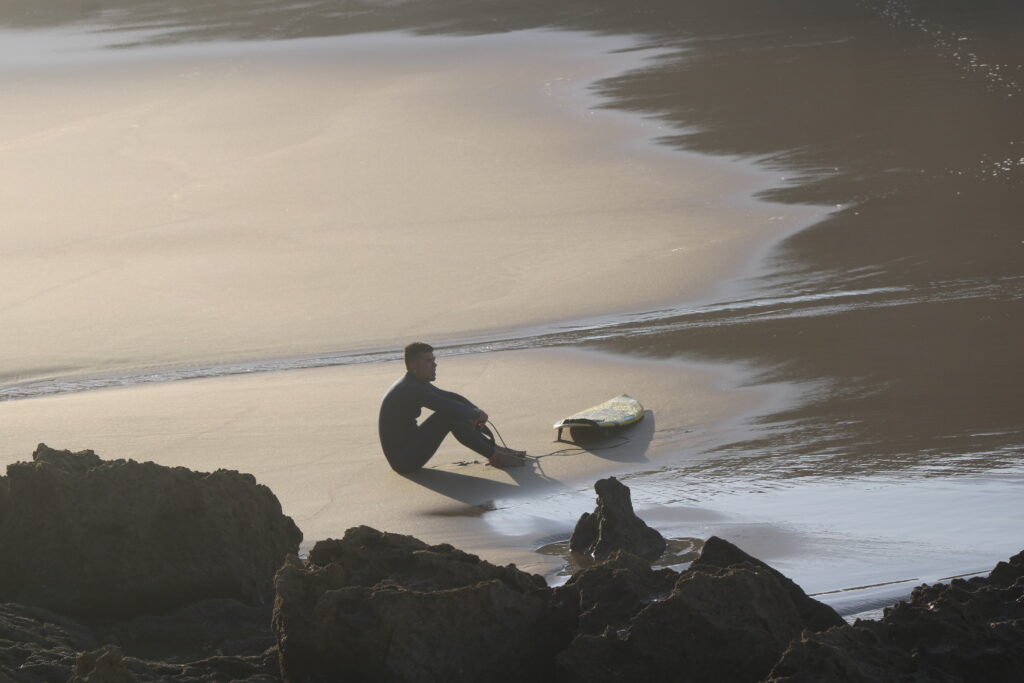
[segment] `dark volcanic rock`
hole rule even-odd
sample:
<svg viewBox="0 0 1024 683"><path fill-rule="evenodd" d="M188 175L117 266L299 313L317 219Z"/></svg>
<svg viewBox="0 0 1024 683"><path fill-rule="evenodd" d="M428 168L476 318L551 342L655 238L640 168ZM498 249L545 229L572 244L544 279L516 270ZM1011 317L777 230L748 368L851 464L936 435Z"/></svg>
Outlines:
<svg viewBox="0 0 1024 683"><path fill-rule="evenodd" d="M293 559L281 569L275 580L277 591L274 618L284 680L294 683L318 681L500 681L551 680L556 653L567 645L575 625L575 606L561 602L542 580L511 567L497 567L446 545L430 546L414 538L361 527L348 530L343 539L317 543L306 566Z"/></svg>
<svg viewBox="0 0 1024 683"><path fill-rule="evenodd" d="M606 559L619 549L649 560L655 560L664 552L666 545L664 538L635 514L632 506L629 488L613 477L596 481L597 507L593 513L584 513L578 521L570 541L570 551L590 555L599 560Z"/></svg>
<svg viewBox="0 0 1024 683"><path fill-rule="evenodd" d="M814 634L806 634L790 646L773 670L769 680L775 683L809 683L898 681L952 683L1014 683L1024 680L1024 552L998 565L988 578L958 579L948 584L926 585L916 588L908 600L886 610L881 621L858 621L853 625Z"/></svg>
<svg viewBox="0 0 1024 683"><path fill-rule="evenodd" d="M643 572L636 562L621 556L576 574L563 590L577 587L581 595L580 634L558 659L566 681L686 680L691 681L758 681L768 673L792 639L806 629L827 628L834 623L827 614L844 623L831 609L817 603L788 578L723 540L714 537L706 543L700 557L682 575L668 570ZM663 591L669 578L673 582L667 597Z"/></svg>
<svg viewBox="0 0 1024 683"><path fill-rule="evenodd" d="M248 683L273 683L279 680L276 649L229 656L209 656L187 661L179 657L177 662L151 661L123 653L121 649L106 642L111 625L93 632L85 625L39 608L8 603L0 605L0 683L67 683L69 679L81 682L129 681L175 681L179 683L227 683L231 681L244 681ZM183 616L164 616L163 633L176 633L197 623L193 614L173 628L168 622ZM200 612L218 608L215 601L196 607ZM142 623L138 619L120 626L125 631ZM196 641L213 632L200 630L193 635ZM131 642L135 646L144 636L136 633ZM229 611L224 617L237 616L237 611ZM172 642L161 645L165 649L174 646ZM150 626L150 636L158 636Z"/></svg>
<svg viewBox="0 0 1024 683"><path fill-rule="evenodd" d="M53 450L40 444L31 461L10 465L0 484L0 599L38 605L64 614L111 618L157 613L209 598L232 598L256 605L272 597L272 578L287 554L296 552L302 536L270 490L256 483L252 476L222 469L209 474L125 460L103 461L90 450L77 453Z"/></svg>
<svg viewBox="0 0 1024 683"><path fill-rule="evenodd" d="M97 648L97 641L85 627L71 620L36 607L13 604L0 604L0 681L10 680L22 683L65 683L72 675L79 652Z"/></svg>
<svg viewBox="0 0 1024 683"><path fill-rule="evenodd" d="M577 572L565 585L555 590L561 593L571 594L579 607L579 633L599 635L607 628L618 629L628 624L632 617L650 603L667 598L671 592L678 577L678 573L669 569L653 570L646 560L619 550L608 559Z"/></svg>
<svg viewBox="0 0 1024 683"><path fill-rule="evenodd" d="M845 625L845 621L831 607L807 596L801 588L793 581L765 563L749 555L734 545L716 536L712 536L705 541L700 555L690 566L691 571L725 568L745 564L755 565L772 573L786 589L804 623L805 627L813 631L822 631L832 627Z"/></svg>
<svg viewBox="0 0 1024 683"><path fill-rule="evenodd" d="M636 614L626 627L605 630L601 635L580 635L558 659L568 681L684 680L698 682L731 682L758 681L769 671L791 639L800 634L803 623L785 588L773 573L752 564L708 572L687 572L680 575L671 594L665 599L648 605Z"/></svg>
<svg viewBox="0 0 1024 683"><path fill-rule="evenodd" d="M271 624L272 605L250 606L228 599L214 599L194 603L172 613L136 617L131 619L94 625L93 631L101 642L117 644L125 653L135 658L185 663L220 656L248 656L262 653L276 644Z"/></svg>
<svg viewBox="0 0 1024 683"><path fill-rule="evenodd" d="M67 683L134 683L138 680L135 676L125 665L121 651L115 646L108 645L93 652L84 652L77 658L75 674L69 679Z"/></svg>

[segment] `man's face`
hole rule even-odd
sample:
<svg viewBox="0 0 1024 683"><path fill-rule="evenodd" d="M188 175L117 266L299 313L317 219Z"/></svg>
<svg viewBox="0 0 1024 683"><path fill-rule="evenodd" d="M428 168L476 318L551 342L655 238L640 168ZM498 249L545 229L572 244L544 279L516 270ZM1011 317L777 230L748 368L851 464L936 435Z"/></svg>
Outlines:
<svg viewBox="0 0 1024 683"><path fill-rule="evenodd" d="M426 352L418 355L410 362L408 369L411 374L418 380L428 382L436 380L436 360L433 352Z"/></svg>

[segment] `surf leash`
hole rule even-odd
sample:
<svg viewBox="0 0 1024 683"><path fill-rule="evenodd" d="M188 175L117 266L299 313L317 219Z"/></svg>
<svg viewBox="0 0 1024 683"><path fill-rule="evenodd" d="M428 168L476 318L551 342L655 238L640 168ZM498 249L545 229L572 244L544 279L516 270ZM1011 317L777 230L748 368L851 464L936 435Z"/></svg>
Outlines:
<svg viewBox="0 0 1024 683"><path fill-rule="evenodd" d="M538 461L543 458L555 456L569 456L599 450L604 450L619 447L631 441L630 437L622 436L617 436L613 438L620 439L618 443L608 445L585 448L587 447L576 446L559 449L542 455L527 455L523 457ZM499 431L492 421L488 420L487 424L493 431L496 438L504 448L508 449Z"/></svg>

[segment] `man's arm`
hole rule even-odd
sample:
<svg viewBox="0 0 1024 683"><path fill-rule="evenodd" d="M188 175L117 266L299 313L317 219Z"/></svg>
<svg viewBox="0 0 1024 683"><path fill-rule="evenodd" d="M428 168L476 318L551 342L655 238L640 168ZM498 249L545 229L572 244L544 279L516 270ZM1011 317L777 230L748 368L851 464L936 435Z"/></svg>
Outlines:
<svg viewBox="0 0 1024 683"><path fill-rule="evenodd" d="M486 414L462 396L427 385L422 384L417 387L417 399L420 404L434 411L453 417L478 421L482 414L486 419Z"/></svg>
<svg viewBox="0 0 1024 683"><path fill-rule="evenodd" d="M444 390L432 385L430 388L433 391L438 393L444 397L452 400L457 401L476 407L473 403L466 398L456 393Z"/></svg>
<svg viewBox="0 0 1024 683"><path fill-rule="evenodd" d="M481 426L487 423L489 416L481 409L466 398L456 393L444 390L432 385L431 389L439 393L443 396L452 400L464 403L475 408L478 412L477 416L473 418L476 423Z"/></svg>

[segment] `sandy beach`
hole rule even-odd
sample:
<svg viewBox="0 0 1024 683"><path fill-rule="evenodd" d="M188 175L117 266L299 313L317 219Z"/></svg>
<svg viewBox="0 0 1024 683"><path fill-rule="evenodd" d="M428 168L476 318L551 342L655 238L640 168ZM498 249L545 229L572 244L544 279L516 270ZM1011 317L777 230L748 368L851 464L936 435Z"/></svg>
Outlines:
<svg viewBox="0 0 1024 683"><path fill-rule="evenodd" d="M1019 196L1009 123L1018 120L1013 88L973 62L952 60L926 21L908 24L840 9L812 20L784 13L747 19L654 3L651 17L580 13L556 20L538 9L502 19L481 10L452 23L442 2L433 21L404 6L354 18L299 7L287 20L217 16L165 17L158 5L115 3L117 11L67 26L40 18L0 30L5 59L0 66L0 397L0 466L28 458L37 444L210 471L223 468L249 472L272 490L305 534L303 550L358 523L442 542L561 581L559 549L580 513L593 507L593 480L613 473L631 486L639 513L670 538L694 541L719 533L852 615L890 603L919 582L979 571L1019 550L1020 423ZM439 346L439 386L464 394L489 412L508 444L541 457L520 470L497 471L447 441L422 474L401 477L386 467L375 433L379 398L403 372L395 352L413 339ZM648 413L619 446L555 454L553 421L625 391L641 400ZM324 357L323 367L286 371L292 358ZM986 46L968 29L956 41L965 52ZM79 391L96 377L108 388Z"/></svg>
<svg viewBox="0 0 1024 683"><path fill-rule="evenodd" d="M698 164L650 145L657 125L599 110L586 86L599 77L644 64L648 53L611 54L629 41L531 31L498 39L415 38L394 34L268 43L153 49L140 60L112 60L107 55L20 69L3 84L0 144L7 162L0 171L7 221L0 301L6 322L0 337L6 381L351 350L402 347L409 339L460 340L531 326L660 306L708 295L715 283L748 267L757 248L792 231L817 210L781 211L748 199L769 175L714 160Z"/></svg>
<svg viewBox="0 0 1024 683"><path fill-rule="evenodd" d="M215 45L192 50L156 50L140 63L96 57L84 82L80 64L44 65L35 78L5 88L1 143L12 162L4 179L18 230L6 236L4 373L9 382L361 349L395 348L413 337L437 343L699 300L726 275L748 268L756 253L819 210L784 211L749 198L768 175L724 162L675 156L649 144L654 124L599 110L587 86L600 76L642 64L649 53L612 54L627 41L530 32L485 40L378 35L290 44ZM403 371L397 362L129 387L0 403L4 464L25 458L38 443L203 470L226 468L250 472L275 492L311 543L360 524L452 543L494 559L551 572L562 560L532 552L546 535L541 522L515 537L494 535L481 516L498 501L588 490L595 477L650 467L669 452L677 460L742 436L743 418L777 400L770 389L741 389L737 370L577 351L542 350L445 358L439 382L485 406L509 443L538 456L561 449L550 426L559 418L620 393L634 393L649 411L618 448L545 457L518 471L497 471L447 442L423 476L401 477L385 466L375 432L379 399ZM579 513L547 522L564 534ZM69 189L58 203L45 201L56 186Z"/></svg>

